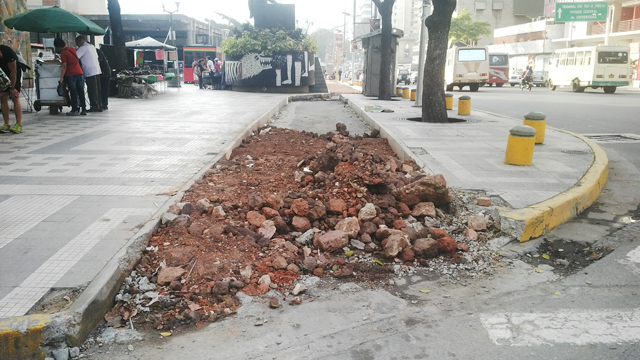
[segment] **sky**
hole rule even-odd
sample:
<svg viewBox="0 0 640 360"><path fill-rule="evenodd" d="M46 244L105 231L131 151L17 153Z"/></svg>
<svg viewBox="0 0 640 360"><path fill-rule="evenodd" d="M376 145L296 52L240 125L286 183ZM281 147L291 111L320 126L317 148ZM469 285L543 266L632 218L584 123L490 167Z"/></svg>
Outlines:
<svg viewBox="0 0 640 360"><path fill-rule="evenodd" d="M353 13L353 0L277 0L278 4L296 4L296 18L298 27L305 29L309 26L309 33L321 28L331 28L335 27L342 28L344 21L344 16L341 12ZM248 0L215 0L211 1L193 0L180 0L179 12L200 20L207 18L217 19L214 13L218 12L234 18L242 23L249 21ZM119 0L122 14L147 14L162 13L162 5L164 2L166 10L171 11L176 9L175 1L153 0ZM348 24L354 20L347 15L346 20Z"/></svg>

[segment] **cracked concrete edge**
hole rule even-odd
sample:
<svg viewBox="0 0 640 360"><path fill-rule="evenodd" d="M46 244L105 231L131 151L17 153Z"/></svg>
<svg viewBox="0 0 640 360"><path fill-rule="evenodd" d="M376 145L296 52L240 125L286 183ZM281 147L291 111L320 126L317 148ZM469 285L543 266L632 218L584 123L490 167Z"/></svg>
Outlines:
<svg viewBox="0 0 640 360"><path fill-rule="evenodd" d="M200 179L221 159L230 157L234 149L259 128L268 124L273 116L293 99L300 99L297 95L285 97L236 136L225 148L206 164L157 210L146 223L109 262L105 265L82 293L67 310L59 313L39 315L40 314L0 319L0 360L44 359L51 349L73 346L80 346L103 319L104 315L113 305L114 299L124 279L132 271L139 260L152 235L160 225L162 215L173 205L180 202L185 192ZM316 97L325 98L321 94Z"/></svg>
<svg viewBox="0 0 640 360"><path fill-rule="evenodd" d="M606 184L608 176L608 158L604 150L593 141L581 135L568 131L547 126L548 129L568 134L581 140L589 146L594 156L591 166L572 188L568 189L545 201L520 209L500 209L500 216L501 231L523 242L535 238L544 234L549 230L573 218L593 204ZM393 138L393 134L382 125L377 122L366 112L349 99L341 96L340 100L346 103L373 129L379 129L382 137L387 138L394 152L403 160L410 157L421 167L433 173L403 142ZM481 110L474 109L472 110L489 115L521 121L523 120Z"/></svg>

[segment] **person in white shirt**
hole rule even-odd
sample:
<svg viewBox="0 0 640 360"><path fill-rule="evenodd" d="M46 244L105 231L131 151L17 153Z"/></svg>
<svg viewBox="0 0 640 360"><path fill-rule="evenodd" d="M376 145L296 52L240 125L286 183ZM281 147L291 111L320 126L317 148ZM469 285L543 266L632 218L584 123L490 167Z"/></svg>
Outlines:
<svg viewBox="0 0 640 360"><path fill-rule="evenodd" d="M88 43L83 35L76 36L77 55L81 65L87 86L87 90L90 104L90 108L87 112L102 112L102 98L100 92L101 87L100 82L100 75L102 74L96 48L92 44Z"/></svg>

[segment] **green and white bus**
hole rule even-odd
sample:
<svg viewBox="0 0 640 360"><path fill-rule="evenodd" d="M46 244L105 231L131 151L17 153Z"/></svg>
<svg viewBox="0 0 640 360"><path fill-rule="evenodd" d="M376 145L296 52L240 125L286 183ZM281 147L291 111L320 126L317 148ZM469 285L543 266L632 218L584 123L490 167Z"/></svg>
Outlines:
<svg viewBox="0 0 640 360"><path fill-rule="evenodd" d="M588 87L595 89L602 87L605 93L610 94L614 93L619 86L626 86L630 84L629 46L611 46L600 45L596 46L569 48L554 51L548 71L548 78L549 88L553 91L559 86L571 86L573 92L582 93Z"/></svg>

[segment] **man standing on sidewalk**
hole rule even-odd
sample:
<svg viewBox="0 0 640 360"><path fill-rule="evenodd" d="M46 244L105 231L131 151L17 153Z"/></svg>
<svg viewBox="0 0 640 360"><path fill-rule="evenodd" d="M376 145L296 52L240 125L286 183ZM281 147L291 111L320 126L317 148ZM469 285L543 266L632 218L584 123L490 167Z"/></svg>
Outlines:
<svg viewBox="0 0 640 360"><path fill-rule="evenodd" d="M98 56L101 72L100 81L101 89L100 87L101 102L102 110L108 110L108 99L110 87L111 69L107 59L105 55L101 49L97 48L96 49Z"/></svg>
<svg viewBox="0 0 640 360"><path fill-rule="evenodd" d="M92 44L88 43L83 35L79 35L76 39L77 53L87 85L87 90L89 98L90 106L89 112L102 112L100 88L101 88L100 81L101 70L96 49Z"/></svg>
<svg viewBox="0 0 640 360"><path fill-rule="evenodd" d="M9 47L4 45L0 45L0 67L2 71L9 79L9 87L1 92L0 93L0 100L2 108L2 114L4 123L0 128L0 133L5 133L10 131L14 133L18 133L22 132L21 119L22 121L22 110L20 101L21 69L18 62L16 53ZM10 120L9 97L11 97L14 104L14 111L16 119L16 123L12 128L9 123Z"/></svg>
<svg viewBox="0 0 640 360"><path fill-rule="evenodd" d="M69 88L72 110L66 114L69 116L87 115L86 108L86 104L84 94L84 85L83 72L78 60L78 59L75 49L71 47L67 47L65 41L60 38L55 38L54 43L56 52L60 54L60 58L62 63L60 79L60 83L65 82ZM78 98L80 101L81 113L79 113ZM78 96L80 92L83 96Z"/></svg>

